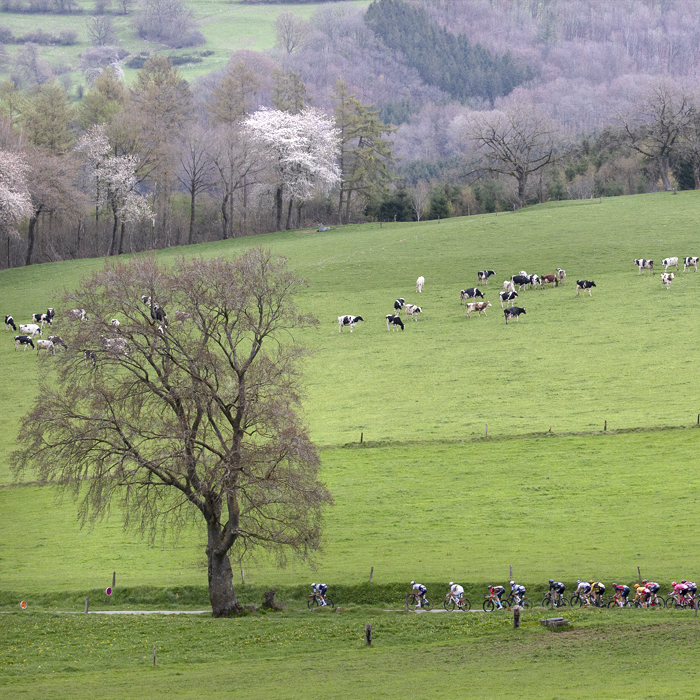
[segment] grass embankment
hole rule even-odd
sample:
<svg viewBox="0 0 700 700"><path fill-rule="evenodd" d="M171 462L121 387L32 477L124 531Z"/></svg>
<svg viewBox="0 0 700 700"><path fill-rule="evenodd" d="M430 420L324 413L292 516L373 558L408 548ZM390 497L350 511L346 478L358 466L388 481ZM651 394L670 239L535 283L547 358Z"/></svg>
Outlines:
<svg viewBox="0 0 700 700"><path fill-rule="evenodd" d="M688 614L665 611L567 611L573 627L558 633L538 625L545 612L524 614L521 628L513 631L508 614L395 614L359 606L337 614L284 612L225 620L187 616L119 617L14 613L0 618L0 672L5 697L99 698L224 697L326 697L444 698L449 697L596 698L689 696L697 692L700 627ZM373 647L363 647L364 623L372 624ZM157 664L154 669L152 651L155 644Z"/></svg>

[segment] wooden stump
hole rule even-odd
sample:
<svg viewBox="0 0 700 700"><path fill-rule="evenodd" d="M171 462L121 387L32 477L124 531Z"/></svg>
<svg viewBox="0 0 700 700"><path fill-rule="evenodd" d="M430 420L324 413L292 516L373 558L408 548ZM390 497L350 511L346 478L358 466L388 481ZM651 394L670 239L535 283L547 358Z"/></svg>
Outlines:
<svg viewBox="0 0 700 700"><path fill-rule="evenodd" d="M512 607L513 613L513 625L514 629L519 628L520 624L520 615L524 608L518 605Z"/></svg>
<svg viewBox="0 0 700 700"><path fill-rule="evenodd" d="M274 597L276 592L275 589L269 590L271 591L264 592L263 607L271 609L278 609L278 604L275 602Z"/></svg>
<svg viewBox="0 0 700 700"><path fill-rule="evenodd" d="M365 624L365 638L366 646L371 646L372 639L371 634L371 625L369 624Z"/></svg>

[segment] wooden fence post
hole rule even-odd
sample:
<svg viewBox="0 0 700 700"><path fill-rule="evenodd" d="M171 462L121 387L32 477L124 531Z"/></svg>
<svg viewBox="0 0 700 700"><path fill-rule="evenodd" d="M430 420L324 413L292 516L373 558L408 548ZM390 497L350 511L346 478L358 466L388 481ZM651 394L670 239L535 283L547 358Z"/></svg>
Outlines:
<svg viewBox="0 0 700 700"><path fill-rule="evenodd" d="M89 597L86 597L85 600L85 612L87 615L89 608Z"/></svg>
<svg viewBox="0 0 700 700"><path fill-rule="evenodd" d="M363 432L361 432L361 437L360 442L362 445L363 441Z"/></svg>
<svg viewBox="0 0 700 700"><path fill-rule="evenodd" d="M113 573L112 587L113 589L115 588L116 580L116 571L114 572Z"/></svg>
<svg viewBox="0 0 700 700"><path fill-rule="evenodd" d="M485 431L485 436L487 439L488 435L488 424L486 424Z"/></svg>
<svg viewBox="0 0 700 700"><path fill-rule="evenodd" d="M156 646L154 643L153 648L153 665L155 668L156 664Z"/></svg>
<svg viewBox="0 0 700 700"><path fill-rule="evenodd" d="M372 639L371 634L371 625L369 624L365 624L365 638L366 646L371 646Z"/></svg>
<svg viewBox="0 0 700 700"><path fill-rule="evenodd" d="M510 568L510 574L509 581L512 581L513 579L513 567L511 563Z"/></svg>
<svg viewBox="0 0 700 700"><path fill-rule="evenodd" d="M369 581L370 583L372 582L373 574L373 567L372 565L371 569Z"/></svg>
<svg viewBox="0 0 700 700"><path fill-rule="evenodd" d="M608 431L607 430L607 420L605 420L604 425L604 432Z"/></svg>
<svg viewBox="0 0 700 700"><path fill-rule="evenodd" d="M638 565L638 578L641 585L642 578L641 577L640 568Z"/></svg>

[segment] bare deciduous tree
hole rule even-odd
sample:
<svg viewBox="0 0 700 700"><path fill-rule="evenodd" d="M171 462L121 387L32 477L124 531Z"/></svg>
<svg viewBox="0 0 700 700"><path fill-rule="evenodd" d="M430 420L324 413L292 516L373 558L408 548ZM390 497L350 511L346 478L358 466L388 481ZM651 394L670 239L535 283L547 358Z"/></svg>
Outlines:
<svg viewBox="0 0 700 700"><path fill-rule="evenodd" d="M28 166L24 158L19 154L2 150L0 154L0 231L7 240L6 246L7 267L10 268L10 239L18 236L16 229L17 224L31 216L33 209L28 184Z"/></svg>
<svg viewBox="0 0 700 700"><path fill-rule="evenodd" d="M316 323L314 318L298 313L292 298L304 282L287 269L284 259L258 247L233 260L179 259L171 270L159 265L154 257L141 257L124 264L109 264L68 297L69 305L87 309L88 320L67 323L62 337L75 352L63 354L45 373L37 402L21 424L21 448L13 455L17 474L32 466L43 479L66 488L80 498L80 514L84 523L106 514L112 502L120 502L127 522L154 536L172 526L195 520L206 524L209 592L213 616L226 616L241 610L233 587L230 555L238 560L257 549L273 553L282 564L289 552L306 559L319 549L322 509L332 498L318 478L319 459L299 416L300 392L299 362L304 353L290 333ZM172 313L179 309L185 322L166 325L153 317L156 304ZM96 367L85 367L82 350L96 351ZM109 323L116 312L121 321L118 335Z"/></svg>
<svg viewBox="0 0 700 700"><path fill-rule="evenodd" d="M411 190L411 205L418 222L420 222L421 218L425 213L430 201L430 187L426 181L420 180Z"/></svg>
<svg viewBox="0 0 700 700"><path fill-rule="evenodd" d="M528 105L516 105L506 110L471 114L467 128L468 137L474 141L484 160L477 170L511 176L516 180L518 188L518 200L521 207L526 204L526 189L529 176L555 161L555 154L559 139L558 129L548 117L535 108Z"/></svg>
<svg viewBox="0 0 700 700"><path fill-rule="evenodd" d="M672 153L678 148L680 140L691 124L694 111L692 98L689 93L664 78L652 84L644 94L631 115L620 115L620 123L632 149L652 160L655 164L664 187L667 191L672 189L669 173L669 160Z"/></svg>
<svg viewBox="0 0 700 700"><path fill-rule="evenodd" d="M113 19L110 15L101 14L87 19L86 24L87 31L93 46L107 46L115 43L116 37L115 29Z"/></svg>
<svg viewBox="0 0 700 700"><path fill-rule="evenodd" d="M276 36L276 46L284 50L287 54L291 54L299 47L307 35L309 30L307 22L293 13L286 11L278 14L275 20Z"/></svg>

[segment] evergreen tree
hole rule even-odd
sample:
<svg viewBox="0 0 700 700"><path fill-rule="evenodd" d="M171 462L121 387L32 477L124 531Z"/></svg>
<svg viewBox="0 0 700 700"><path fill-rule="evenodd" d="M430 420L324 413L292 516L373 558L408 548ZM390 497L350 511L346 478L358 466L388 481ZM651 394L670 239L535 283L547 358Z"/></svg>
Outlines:
<svg viewBox="0 0 700 700"><path fill-rule="evenodd" d="M207 109L212 116L214 123L232 125L249 113L251 106L251 100L260 88L260 81L253 71L249 69L242 60L236 63L228 65L224 76L220 83L214 89L210 100L207 105Z"/></svg>
<svg viewBox="0 0 700 700"><path fill-rule="evenodd" d="M21 117L21 124L25 135L32 144L45 148L51 153L58 154L67 151L74 139L69 127L74 115L65 91L62 87L54 84L43 84L35 95L26 100Z"/></svg>
<svg viewBox="0 0 700 700"><path fill-rule="evenodd" d="M293 114L299 114L311 101L306 92L306 86L299 75L291 70L285 71L280 68L275 68L272 74L273 81L272 94L272 103L275 109Z"/></svg>

